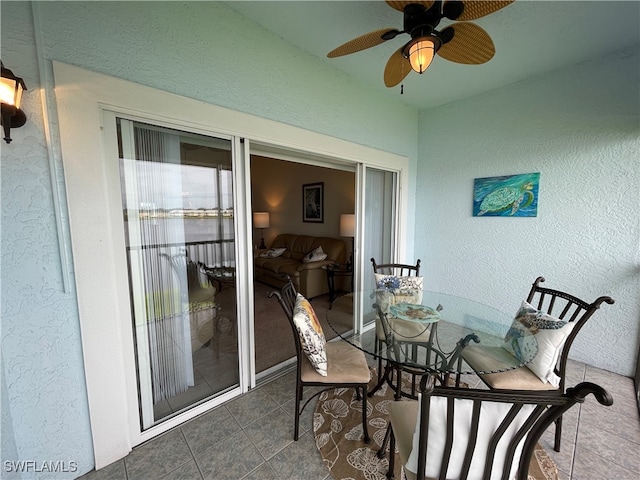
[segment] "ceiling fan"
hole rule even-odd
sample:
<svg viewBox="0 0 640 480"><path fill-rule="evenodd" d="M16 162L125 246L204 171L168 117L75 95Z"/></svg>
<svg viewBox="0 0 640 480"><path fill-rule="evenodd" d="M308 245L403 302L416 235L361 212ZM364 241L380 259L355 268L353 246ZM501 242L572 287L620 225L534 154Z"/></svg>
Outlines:
<svg viewBox="0 0 640 480"><path fill-rule="evenodd" d="M403 13L403 30L388 28L377 30L363 35L349 41L329 52L326 56L333 58L354 53L380 44L392 39L401 34L409 34L412 39L393 53L387 62L384 73L384 82L387 87L392 87L398 84L413 70L421 74L428 68L435 54L450 61L463 64L482 64L490 60L495 55L495 47L488 33L477 25L468 21L483 17L499 10L510 4L515 0L495 1L476 0L456 1L426 0L392 1L386 0L387 5ZM435 29L443 18L456 22L439 31Z"/></svg>

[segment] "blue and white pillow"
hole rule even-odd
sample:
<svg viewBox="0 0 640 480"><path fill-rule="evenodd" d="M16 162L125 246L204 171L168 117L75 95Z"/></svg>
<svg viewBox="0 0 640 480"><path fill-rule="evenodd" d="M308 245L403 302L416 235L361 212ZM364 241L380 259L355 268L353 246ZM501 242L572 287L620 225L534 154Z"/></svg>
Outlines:
<svg viewBox="0 0 640 480"><path fill-rule="evenodd" d="M377 301L383 311L388 313L388 308L392 305L399 303L421 304L423 296L423 276L397 276L381 274L375 274L377 293Z"/></svg>
<svg viewBox="0 0 640 480"><path fill-rule="evenodd" d="M549 383L556 387L559 385L559 378L554 371L561 351L565 341L571 332L574 326L573 322L564 321L537 309L525 301L523 301L517 313L511 326L504 339L504 348L517 358L523 361L533 357L526 367L538 376L543 383Z"/></svg>
<svg viewBox="0 0 640 480"><path fill-rule="evenodd" d="M376 281L376 285L377 289L387 291L394 291L399 289L401 284L400 280L397 276L389 275L375 274Z"/></svg>

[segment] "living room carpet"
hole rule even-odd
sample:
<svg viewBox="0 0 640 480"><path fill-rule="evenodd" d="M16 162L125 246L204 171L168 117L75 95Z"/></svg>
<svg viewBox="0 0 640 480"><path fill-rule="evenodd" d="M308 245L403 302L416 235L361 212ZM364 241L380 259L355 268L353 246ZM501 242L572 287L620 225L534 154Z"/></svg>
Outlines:
<svg viewBox="0 0 640 480"><path fill-rule="evenodd" d="M388 424L388 414L387 405L394 401L392 389L386 384L367 401L368 428L371 439L369 444L364 443L362 425L362 401L356 399L354 388L338 388L325 391L320 394L315 409L313 419L313 429L317 446L325 464L329 469L333 478L337 480L385 480L388 469L388 452L382 460L375 455L382 444ZM559 480L556 466L541 446L537 445L529 469L529 480ZM394 479L405 479L399 457L396 452ZM376 371L372 369L372 378L368 388L372 390L377 382Z"/></svg>
<svg viewBox="0 0 640 480"><path fill-rule="evenodd" d="M296 353L294 341L290 324L276 298L268 298L267 292L278 289L255 281L254 288L254 301L255 315L254 319L256 372L259 372L294 357ZM331 306L327 293L312 299L311 303L322 326L325 337L328 341L338 336L327 322L326 313ZM345 324L341 330L346 331L352 329L352 318L345 318Z"/></svg>

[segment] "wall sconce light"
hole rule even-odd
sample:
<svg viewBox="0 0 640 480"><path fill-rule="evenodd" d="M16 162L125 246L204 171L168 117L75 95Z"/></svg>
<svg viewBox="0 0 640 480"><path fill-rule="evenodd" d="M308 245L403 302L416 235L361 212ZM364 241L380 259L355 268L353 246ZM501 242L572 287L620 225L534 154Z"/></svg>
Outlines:
<svg viewBox="0 0 640 480"><path fill-rule="evenodd" d="M261 249L267 249L264 241L263 230L265 228L269 228L270 224L269 213L267 212L254 212L253 215L254 227L261 230L261 242L258 248Z"/></svg>
<svg viewBox="0 0 640 480"><path fill-rule="evenodd" d="M354 240L355 232L355 214L340 214L340 236L347 237L351 237L352 241L351 250L348 265L350 268L353 263Z"/></svg>
<svg viewBox="0 0 640 480"><path fill-rule="evenodd" d="M20 109L23 91L27 89L22 78L15 76L11 70L5 68L3 63L0 61L1 69L0 98L1 106L1 119L4 132L4 139L8 144L12 141L10 134L11 128L17 128L23 126L26 122L26 114Z"/></svg>

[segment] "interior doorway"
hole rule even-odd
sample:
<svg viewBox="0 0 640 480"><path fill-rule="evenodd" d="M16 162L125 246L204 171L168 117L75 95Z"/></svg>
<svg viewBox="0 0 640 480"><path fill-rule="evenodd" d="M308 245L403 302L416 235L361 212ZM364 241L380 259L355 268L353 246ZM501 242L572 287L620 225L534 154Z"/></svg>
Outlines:
<svg viewBox="0 0 640 480"><path fill-rule="evenodd" d="M273 154L267 155L251 154L251 191L252 211L269 214L269 228L253 228L254 257L263 253L258 247L263 239L268 249L279 234L291 234L334 238L344 242L346 253L343 262L352 254L352 238L340 236L340 215L353 214L355 210L356 174L354 166L313 163L307 163L305 159L282 159ZM275 283L262 280L254 280L254 307L255 369L257 378L268 376L287 366L295 356L295 347L289 324L276 300L267 298L267 292L277 288ZM303 215L303 185L323 183L323 222L305 222ZM337 335L326 322L326 311L331 305L328 291L311 300L327 338L331 339ZM340 280L334 287L341 293L346 293L350 288L349 278L345 283Z"/></svg>

